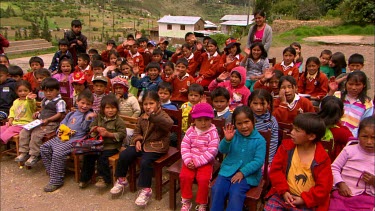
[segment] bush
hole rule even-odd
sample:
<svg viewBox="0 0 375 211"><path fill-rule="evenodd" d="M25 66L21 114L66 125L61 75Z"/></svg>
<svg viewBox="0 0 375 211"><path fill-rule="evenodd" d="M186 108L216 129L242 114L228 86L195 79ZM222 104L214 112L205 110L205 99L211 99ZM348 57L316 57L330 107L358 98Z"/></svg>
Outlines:
<svg viewBox="0 0 375 211"><path fill-rule="evenodd" d="M300 5L299 3L298 8L296 14L296 18L300 20L309 20L316 19L321 16L319 9L318 5L317 5L316 1L312 0L307 0L309 1L300 2Z"/></svg>
<svg viewBox="0 0 375 211"><path fill-rule="evenodd" d="M210 35L210 38L214 39L217 42L218 46L224 46L225 42L229 37L229 35L219 33L217 34Z"/></svg>
<svg viewBox="0 0 375 211"><path fill-rule="evenodd" d="M272 6L271 13L274 14L285 15L290 16L294 16L297 9L297 6L293 0L283 0L276 3Z"/></svg>
<svg viewBox="0 0 375 211"><path fill-rule="evenodd" d="M344 0L346 1L342 2L338 9L342 15L342 20L349 23L357 23L361 24L366 23L374 23L375 21L375 5L374 1L360 0Z"/></svg>
<svg viewBox="0 0 375 211"><path fill-rule="evenodd" d="M95 31L99 31L100 30L96 27L92 27L94 28L91 30Z"/></svg>

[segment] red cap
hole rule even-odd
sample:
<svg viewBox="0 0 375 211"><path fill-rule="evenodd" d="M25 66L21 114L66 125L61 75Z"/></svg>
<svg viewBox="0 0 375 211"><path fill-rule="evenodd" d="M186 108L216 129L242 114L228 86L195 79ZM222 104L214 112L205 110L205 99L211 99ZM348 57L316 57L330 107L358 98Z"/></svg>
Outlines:
<svg viewBox="0 0 375 211"><path fill-rule="evenodd" d="M242 44L238 43L236 39L232 38L228 38L225 42L226 46L225 49L229 49L230 48L234 45L235 45L235 44L239 46L240 45Z"/></svg>
<svg viewBox="0 0 375 211"><path fill-rule="evenodd" d="M84 73L80 72L75 72L74 74L73 72L72 83L84 84L86 81Z"/></svg>

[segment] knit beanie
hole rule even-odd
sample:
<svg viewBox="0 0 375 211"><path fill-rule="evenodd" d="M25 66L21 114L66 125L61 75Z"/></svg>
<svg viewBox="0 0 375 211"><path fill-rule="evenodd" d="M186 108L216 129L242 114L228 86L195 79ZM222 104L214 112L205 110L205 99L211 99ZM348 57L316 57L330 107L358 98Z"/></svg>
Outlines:
<svg viewBox="0 0 375 211"><path fill-rule="evenodd" d="M194 106L193 107L190 113L193 120L194 119L199 118L199 117L203 117L214 118L214 111L211 105L207 103L199 103Z"/></svg>

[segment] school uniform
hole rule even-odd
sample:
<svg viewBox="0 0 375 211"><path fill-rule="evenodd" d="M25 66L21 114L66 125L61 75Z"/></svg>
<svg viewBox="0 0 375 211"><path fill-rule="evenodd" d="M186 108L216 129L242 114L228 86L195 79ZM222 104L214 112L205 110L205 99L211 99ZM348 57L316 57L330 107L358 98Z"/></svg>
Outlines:
<svg viewBox="0 0 375 211"><path fill-rule="evenodd" d="M287 65L284 64L284 61L282 61L282 62L275 65L274 64L274 69L276 70L280 70L282 71L284 75L289 75L293 77L296 81L297 83L299 79L299 71L298 69L293 62L291 64Z"/></svg>
<svg viewBox="0 0 375 211"><path fill-rule="evenodd" d="M301 77L298 82L298 93L304 94L308 94L312 97L318 97L319 100L326 96L328 92L328 79L324 73L323 73L318 72L313 75L311 75L307 73L305 77L305 74L301 75Z"/></svg>

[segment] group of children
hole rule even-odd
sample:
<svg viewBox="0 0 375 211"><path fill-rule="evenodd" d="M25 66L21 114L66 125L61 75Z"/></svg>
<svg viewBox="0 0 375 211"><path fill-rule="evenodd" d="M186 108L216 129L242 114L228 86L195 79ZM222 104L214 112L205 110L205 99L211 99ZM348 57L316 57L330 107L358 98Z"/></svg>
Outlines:
<svg viewBox="0 0 375 211"><path fill-rule="evenodd" d="M192 185L195 178L198 184L197 210L207 210L209 186L213 171L213 162L219 152L226 155L212 190L211 210L223 210L228 197L227 210L241 210L248 190L258 185L262 176L262 168L270 168L271 188L265 210L277 210L283 208L297 210L340 210L341 206L373 206L374 186L374 130L373 101L365 94L369 87L368 79L361 69L364 64L363 56L354 53L349 59L348 74L339 54L324 50L319 57L311 57L306 60L305 71L300 71L303 64L300 44L294 43L283 51L283 62L270 66L263 44L256 42L250 46L250 54L246 57L241 55L240 44L233 38L227 40L223 56L219 51L216 41L206 37L204 45L196 41L194 34L187 32L184 46L173 54L165 49L169 41L161 41L159 49L143 38L136 40L130 38L117 47L113 41L107 42L107 48L100 56L97 50L91 48L87 54L75 50L77 64L69 48L85 45L79 39L73 46L69 40L60 40L59 48L48 70L44 68L44 61L37 56L30 59L30 72L24 75L22 69L17 66L11 66L6 56L0 54L0 60L6 60L5 64L0 64L0 118L7 123L1 127L0 141L5 144L15 135L19 135L19 156L14 160L33 167L41 158L51 180L43 189L47 192L55 191L63 185L66 156L72 152L73 142L91 137L103 140L104 148L101 153L85 155L79 185L80 189L87 187L96 169L96 187L103 188L114 182L110 193L116 195L123 192L129 184L126 178L129 166L140 156L141 160L138 186L142 188L135 202L142 207L147 204L151 196L152 163L166 153L171 143L170 130L174 122L163 109L182 110L184 136L181 143L182 167L180 177L182 204L181 210L190 210L192 206ZM278 122L294 124L290 139L279 142L279 129ZM126 124L119 115L129 116L138 118L136 129L127 135ZM224 139L220 141L217 129L212 123L213 118L225 118ZM115 174L118 180L112 181L108 158L118 153L119 158ZM333 161L319 142L334 140ZM266 157L266 140L257 132L271 130L268 159ZM69 141L62 141L60 128L64 125L71 129ZM56 131L58 135L43 144L43 136ZM68 92L73 104L68 106L62 96ZM39 118L38 125L32 129L23 127ZM359 141L357 145L347 145L350 136ZM70 87L60 87L60 82L69 82ZM72 30L77 30L77 22L72 23ZM319 105L320 110L317 114L314 107ZM266 158L270 166L263 166ZM36 109L38 100L42 109ZM337 190L330 195L333 186ZM67 114L67 107L72 108Z"/></svg>

